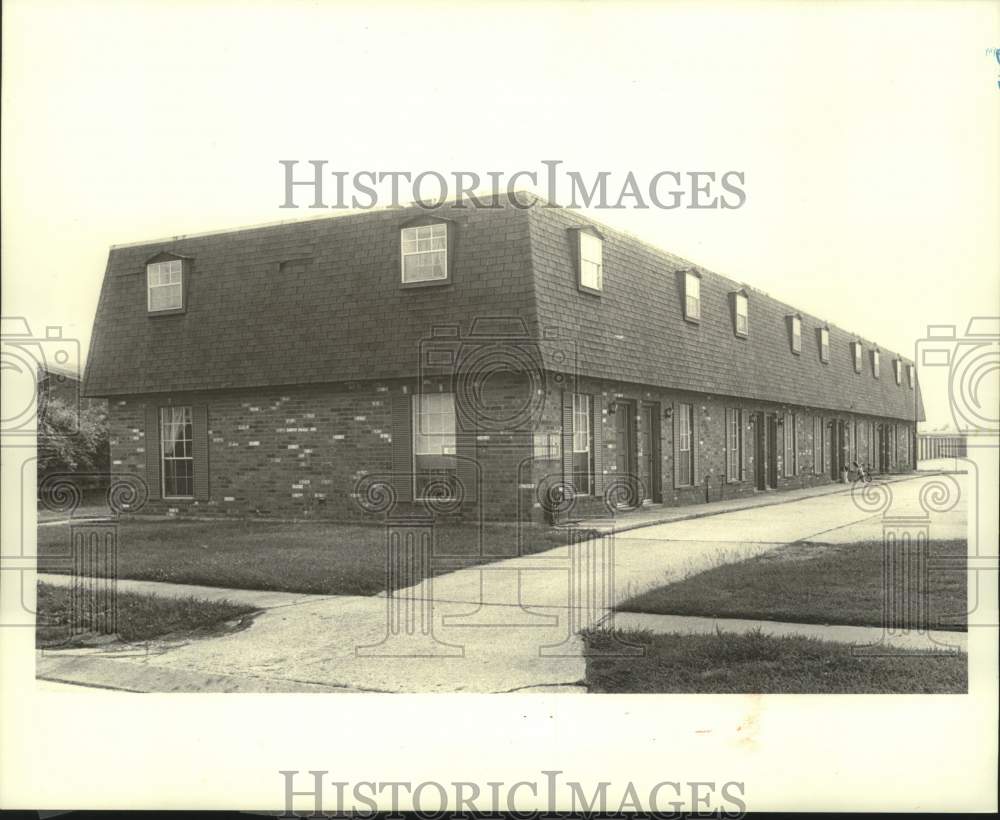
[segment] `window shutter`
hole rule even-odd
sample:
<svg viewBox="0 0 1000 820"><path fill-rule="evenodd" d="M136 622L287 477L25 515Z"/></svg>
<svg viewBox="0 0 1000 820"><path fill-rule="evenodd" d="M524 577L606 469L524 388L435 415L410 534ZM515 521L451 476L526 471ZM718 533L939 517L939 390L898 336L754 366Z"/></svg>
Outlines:
<svg viewBox="0 0 1000 820"><path fill-rule="evenodd" d="M146 480L149 499L158 499L162 498L161 473L161 452L159 418L159 407L152 405L146 405L145 435L146 441L145 453L146 457Z"/></svg>
<svg viewBox="0 0 1000 820"><path fill-rule="evenodd" d="M192 444L193 466L193 494L196 501L208 501L210 497L210 477L207 405L194 405L192 409Z"/></svg>
<svg viewBox="0 0 1000 820"><path fill-rule="evenodd" d="M562 453L563 483L570 484L573 480L573 393L565 389L562 394Z"/></svg>
<svg viewBox="0 0 1000 820"><path fill-rule="evenodd" d="M676 401L673 405L672 420L673 418L672 437L673 469L673 483L675 488L680 487L679 478L680 453L679 446L680 416L680 406Z"/></svg>
<svg viewBox="0 0 1000 820"><path fill-rule="evenodd" d="M603 434L604 397L596 394L593 398L592 419L592 439L594 474L594 495L602 495L605 489L604 468L604 452L605 446Z"/></svg>
<svg viewBox="0 0 1000 820"><path fill-rule="evenodd" d="M699 441L700 419L697 406L693 402L690 406L691 418L691 433L692 473L691 480L692 486L698 486L702 483L699 476Z"/></svg>
<svg viewBox="0 0 1000 820"><path fill-rule="evenodd" d="M398 500L408 502L413 501L413 457L412 434L412 396L404 394L392 396L391 411L392 444L391 448L392 472L398 477L392 482Z"/></svg>
<svg viewBox="0 0 1000 820"><path fill-rule="evenodd" d="M748 452L747 439L749 423L749 418L748 411L744 410L739 411L740 419L740 455L739 476L741 481L746 480Z"/></svg>
<svg viewBox="0 0 1000 820"><path fill-rule="evenodd" d="M469 502L476 502L478 497L477 444L475 431L456 430L456 474L464 493L464 499Z"/></svg>
<svg viewBox="0 0 1000 820"><path fill-rule="evenodd" d="M727 407L725 410L724 435L725 463L725 475L726 481L729 481L733 471L733 458L730 446L730 436L735 410Z"/></svg>

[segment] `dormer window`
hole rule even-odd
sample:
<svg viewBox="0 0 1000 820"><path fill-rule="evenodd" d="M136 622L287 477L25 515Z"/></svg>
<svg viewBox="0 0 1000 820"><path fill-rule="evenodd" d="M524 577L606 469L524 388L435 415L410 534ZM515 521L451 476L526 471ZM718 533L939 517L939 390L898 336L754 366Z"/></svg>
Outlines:
<svg viewBox="0 0 1000 820"><path fill-rule="evenodd" d="M401 250L402 280L403 284L444 281L448 279L448 225L442 221L434 223L402 228L401 233Z"/></svg>
<svg viewBox="0 0 1000 820"><path fill-rule="evenodd" d="M852 345L854 365L855 372L860 373L862 369L862 344L858 341L854 341Z"/></svg>
<svg viewBox="0 0 1000 820"><path fill-rule="evenodd" d="M578 231L579 241L579 283L581 288L597 291L603 290L603 242L600 236L585 230Z"/></svg>
<svg viewBox="0 0 1000 820"><path fill-rule="evenodd" d="M685 273L684 284L684 310L685 319L692 321L699 321L701 317L700 277L696 272L689 271Z"/></svg>
<svg viewBox="0 0 1000 820"><path fill-rule="evenodd" d="M895 380L897 385L902 385L902 361L898 359L894 360L894 370Z"/></svg>
<svg viewBox="0 0 1000 820"><path fill-rule="evenodd" d="M802 330L801 317L797 315L793 315L789 317L789 323L791 343L791 349L793 353L797 355L801 353L802 339Z"/></svg>
<svg viewBox="0 0 1000 820"><path fill-rule="evenodd" d="M822 363L829 363L830 344L829 339L829 329L824 327L819 329L820 349L820 357Z"/></svg>
<svg viewBox="0 0 1000 820"><path fill-rule="evenodd" d="M172 259L150 263L146 266L147 274L147 312L152 313L183 310L184 306L183 283L183 263L181 259Z"/></svg>
<svg viewBox="0 0 1000 820"><path fill-rule="evenodd" d="M912 364L907 365L908 383L911 390L915 388L915 366Z"/></svg>
<svg viewBox="0 0 1000 820"><path fill-rule="evenodd" d="M872 352L872 356L871 360L872 364L872 373L874 378L878 379L880 376L880 355L878 349L874 349Z"/></svg>
<svg viewBox="0 0 1000 820"><path fill-rule="evenodd" d="M747 337L749 328L748 315L748 297L746 293L741 291L733 294L734 304L734 330L737 336Z"/></svg>

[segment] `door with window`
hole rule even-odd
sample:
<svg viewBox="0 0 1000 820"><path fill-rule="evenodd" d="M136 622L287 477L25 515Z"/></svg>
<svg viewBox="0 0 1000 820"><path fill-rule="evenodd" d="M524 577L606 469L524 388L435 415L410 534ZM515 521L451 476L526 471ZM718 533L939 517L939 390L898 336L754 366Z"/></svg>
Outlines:
<svg viewBox="0 0 1000 820"><path fill-rule="evenodd" d="M754 449L754 470L756 490L767 490L767 482L766 469L767 465L766 452L766 435L765 416L762 412L753 413Z"/></svg>
<svg viewBox="0 0 1000 820"><path fill-rule="evenodd" d="M637 444L635 418L636 412L634 403L620 400L615 404L615 444L616 474L619 479L634 484L637 476L636 464L637 460ZM642 493L633 487L633 491L629 493L628 497L641 501L639 497Z"/></svg>

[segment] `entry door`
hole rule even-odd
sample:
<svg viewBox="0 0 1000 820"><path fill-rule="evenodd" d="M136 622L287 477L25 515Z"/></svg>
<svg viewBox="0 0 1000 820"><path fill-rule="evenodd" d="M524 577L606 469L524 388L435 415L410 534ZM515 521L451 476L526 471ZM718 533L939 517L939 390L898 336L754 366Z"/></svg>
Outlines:
<svg viewBox="0 0 1000 820"><path fill-rule="evenodd" d="M634 481L636 474L636 458L637 444L635 432L635 408L631 403L619 401L616 405L615 414L615 430L616 460L617 474L620 480Z"/></svg>
<svg viewBox="0 0 1000 820"><path fill-rule="evenodd" d="M778 469L777 464L778 436L777 415L769 415L767 426L767 483L769 488L777 488L778 484Z"/></svg>
<svg viewBox="0 0 1000 820"><path fill-rule="evenodd" d="M638 449L639 475L642 482L642 489L643 500L657 502L661 501L659 483L660 445L660 416L658 404L643 404L642 409L642 416L638 436Z"/></svg>
<svg viewBox="0 0 1000 820"><path fill-rule="evenodd" d="M767 486L766 470L767 466L766 453L766 441L767 433L765 423L765 417L763 413L755 413L753 417L754 441L754 465L756 486L757 490L765 490Z"/></svg>

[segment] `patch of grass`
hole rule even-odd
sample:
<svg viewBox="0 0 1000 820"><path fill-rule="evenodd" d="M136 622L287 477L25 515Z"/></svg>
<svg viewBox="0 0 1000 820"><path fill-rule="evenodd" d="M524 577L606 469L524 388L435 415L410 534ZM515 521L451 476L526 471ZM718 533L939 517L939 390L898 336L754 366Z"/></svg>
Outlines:
<svg viewBox="0 0 1000 820"><path fill-rule="evenodd" d="M215 630L225 623L255 611L254 607L222 601L207 601L194 598L174 599L145 594L118 592L116 596L117 636L124 641L140 641L171 635L187 635ZM94 632L111 621L107 605L96 611L87 606L80 607L74 618L71 588L39 583L37 597L36 647L64 646L90 642ZM73 635L75 625L92 634L86 638Z"/></svg>
<svg viewBox="0 0 1000 820"><path fill-rule="evenodd" d="M883 559L881 542L845 544L798 543L736 563L718 567L647 592L622 603L619 610L648 613L771 620L789 622L881 626L883 617ZM931 629L966 630L966 541L953 540L932 542L929 548L930 557L947 559L950 569L932 568L929 573L926 606Z"/></svg>
<svg viewBox="0 0 1000 820"><path fill-rule="evenodd" d="M234 588L326 594L372 595L387 589L385 529L378 525L356 525L320 522L275 522L227 519L207 521L143 518L119 522L117 571L120 578ZM475 563L482 563L517 556L517 541L515 525L487 524L482 530L470 525L436 525L434 555L460 559L448 565L438 562L433 571L438 574ZM67 553L70 534L68 526L38 528L39 571L68 573L69 569L58 557ZM528 528L524 548L527 552L542 551L565 543L566 532L536 527Z"/></svg>
<svg viewBox="0 0 1000 820"><path fill-rule="evenodd" d="M968 658L966 654L928 654L908 653L889 656L866 656L851 650L853 646L803 637L771 637L757 631L741 635L724 632L707 635L653 634L647 631L617 631L594 630L583 633L587 649L586 682L591 692L604 693L757 693L761 694L852 693L967 693L968 684ZM600 657L615 651L613 639L643 646L644 657Z"/></svg>

